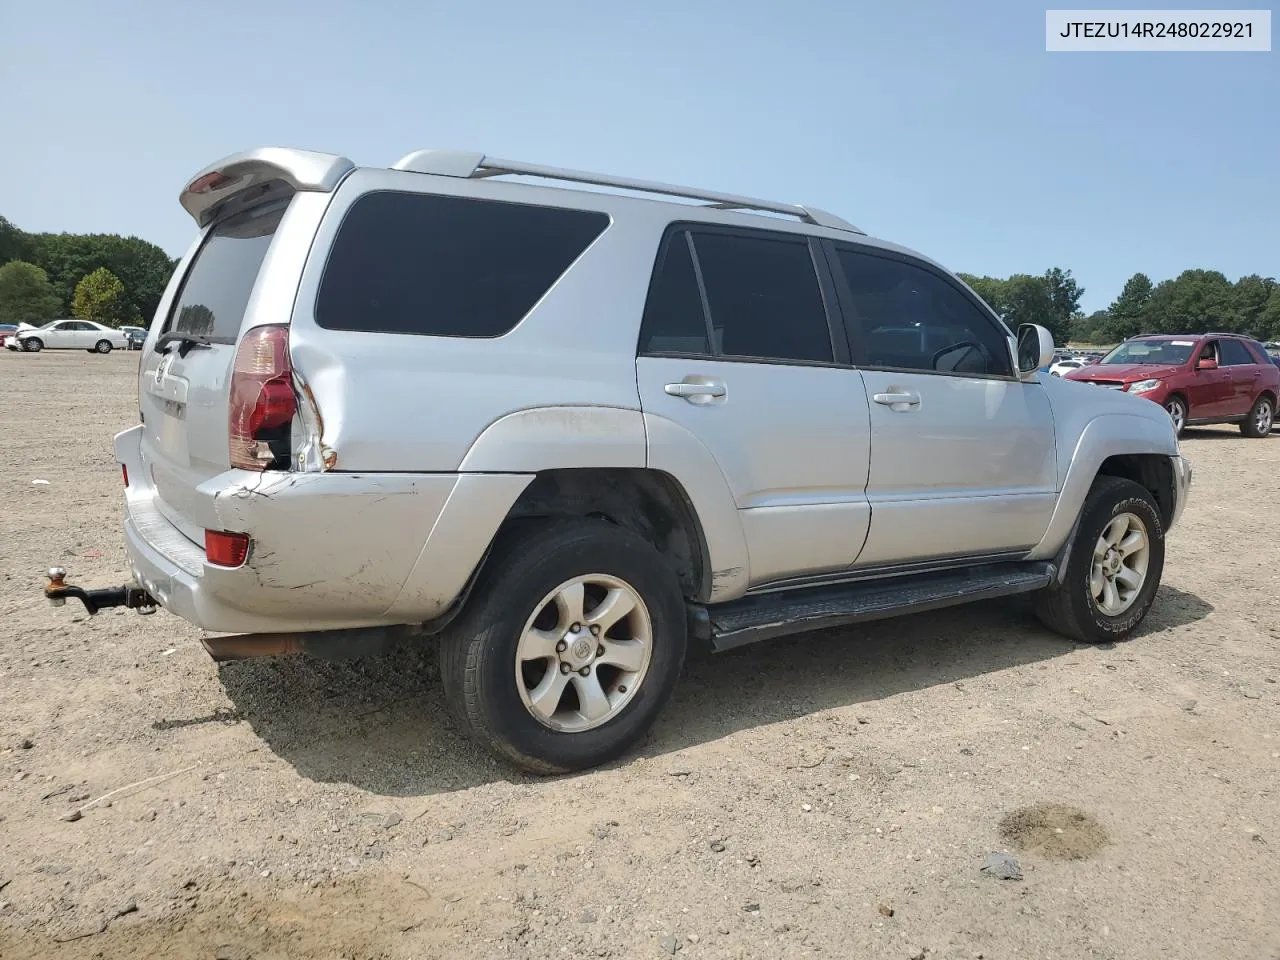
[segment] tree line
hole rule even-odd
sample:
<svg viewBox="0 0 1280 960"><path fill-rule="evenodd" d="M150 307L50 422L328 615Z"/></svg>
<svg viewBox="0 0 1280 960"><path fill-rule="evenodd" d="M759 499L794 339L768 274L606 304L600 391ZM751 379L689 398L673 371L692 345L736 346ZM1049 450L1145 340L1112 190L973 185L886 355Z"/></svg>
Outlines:
<svg viewBox="0 0 1280 960"><path fill-rule="evenodd" d="M0 215L0 322L39 324L66 316L97 321L115 327L132 323L149 324L177 262L160 247L137 237L108 234L27 233Z"/></svg>
<svg viewBox="0 0 1280 960"><path fill-rule="evenodd" d="M1135 273L1125 284L1118 297L1105 309L1086 314L1077 306L1084 292L1068 271L1055 267L1038 276L1019 274L1004 279L959 274L1014 330L1020 323L1037 323L1052 331L1056 343L1113 344L1142 333L1193 334L1215 331L1240 333L1265 341L1280 340L1280 286L1275 279L1248 274L1233 283L1220 271L1191 269L1155 284L1143 273Z"/></svg>

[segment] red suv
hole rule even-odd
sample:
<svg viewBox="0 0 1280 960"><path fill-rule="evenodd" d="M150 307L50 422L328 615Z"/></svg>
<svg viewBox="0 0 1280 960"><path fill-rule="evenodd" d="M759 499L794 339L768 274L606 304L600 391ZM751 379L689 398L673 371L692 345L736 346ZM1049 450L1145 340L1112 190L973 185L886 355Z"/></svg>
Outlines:
<svg viewBox="0 0 1280 960"><path fill-rule="evenodd" d="M1179 435L1186 425L1237 423L1246 437L1263 438L1270 435L1280 388L1280 370L1256 341L1238 335L1210 333L1201 335L1179 336L1154 335L1131 338L1110 352L1097 364L1070 371L1063 378L1140 395L1165 406L1173 421Z"/></svg>

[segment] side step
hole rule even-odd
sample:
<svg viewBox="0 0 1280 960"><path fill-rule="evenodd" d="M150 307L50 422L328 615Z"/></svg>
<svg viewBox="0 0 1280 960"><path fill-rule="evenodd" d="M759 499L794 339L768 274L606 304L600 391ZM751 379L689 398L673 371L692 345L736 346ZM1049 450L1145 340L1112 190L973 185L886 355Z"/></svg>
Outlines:
<svg viewBox="0 0 1280 960"><path fill-rule="evenodd" d="M1047 562L1005 562L929 573L791 590L742 598L708 608L712 646L717 652L780 636L928 611L979 600L1030 592L1048 586L1056 573L1053 564Z"/></svg>

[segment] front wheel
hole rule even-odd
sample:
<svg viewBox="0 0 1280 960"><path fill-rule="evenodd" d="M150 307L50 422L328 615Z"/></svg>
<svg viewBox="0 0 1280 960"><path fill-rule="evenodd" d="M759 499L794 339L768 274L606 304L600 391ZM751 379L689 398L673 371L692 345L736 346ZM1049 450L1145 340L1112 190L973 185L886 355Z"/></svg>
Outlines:
<svg viewBox="0 0 1280 960"><path fill-rule="evenodd" d="M463 613L442 637L441 674L449 709L471 735L507 760L536 774L560 773L592 767L617 758L642 740L674 690L685 656L687 622L682 594L674 570L649 543L629 531L601 521L566 520L524 524L502 535Z"/></svg>
<svg viewBox="0 0 1280 960"><path fill-rule="evenodd" d="M1244 436L1250 438L1265 438L1270 435L1274 421L1274 403L1268 396L1261 396L1255 402L1246 419L1240 423L1240 429Z"/></svg>
<svg viewBox="0 0 1280 960"><path fill-rule="evenodd" d="M22 349L27 352L39 352L45 347L41 339L32 337L21 342Z"/></svg>
<svg viewBox="0 0 1280 960"><path fill-rule="evenodd" d="M1181 436L1186 425L1187 411L1186 403L1182 398L1175 396L1166 400L1164 406L1170 417L1175 431L1175 436Z"/></svg>
<svg viewBox="0 0 1280 960"><path fill-rule="evenodd" d="M97 354L109 354L113 348L111 343L105 339L97 342L94 349Z"/></svg>
<svg viewBox="0 0 1280 960"><path fill-rule="evenodd" d="M1062 581L1035 594L1036 615L1049 628L1079 642L1100 643L1124 639L1141 623L1151 606L1159 586L1164 560L1164 528L1152 493L1130 480L1103 476L1096 481L1085 502L1074 543L1068 553Z"/></svg>

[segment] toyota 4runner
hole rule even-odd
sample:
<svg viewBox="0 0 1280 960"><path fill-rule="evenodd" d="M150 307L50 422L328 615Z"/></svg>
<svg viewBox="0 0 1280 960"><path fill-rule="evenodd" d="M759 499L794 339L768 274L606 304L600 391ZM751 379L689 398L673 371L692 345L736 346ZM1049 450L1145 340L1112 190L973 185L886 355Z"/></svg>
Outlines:
<svg viewBox="0 0 1280 960"><path fill-rule="evenodd" d="M1161 577L1167 531L1183 509L1192 475L1164 409L1123 392L1086 389L1037 372L1053 355L1048 331L1027 325L1015 337L967 286L936 263L814 208L438 150L414 151L388 169L359 168L343 157L272 147L228 157L195 176L179 197L201 231L170 281L147 337L139 374L140 422L114 440L126 484L124 532L134 580L126 586L86 591L50 569L49 599L170 612L213 634L203 641L216 660L304 651L332 657L372 652L409 638L437 637L446 700L460 725L513 763L544 773L588 767L621 755L644 735L671 694L690 640L722 650L757 640L1012 594L1031 594L1042 622L1079 642L1127 636L1149 611Z"/></svg>

